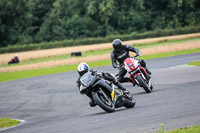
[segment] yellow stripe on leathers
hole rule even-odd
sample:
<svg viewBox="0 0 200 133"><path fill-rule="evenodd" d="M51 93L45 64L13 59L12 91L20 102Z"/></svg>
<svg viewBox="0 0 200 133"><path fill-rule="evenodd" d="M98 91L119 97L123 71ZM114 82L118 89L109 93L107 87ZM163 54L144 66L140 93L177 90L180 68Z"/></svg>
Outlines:
<svg viewBox="0 0 200 133"><path fill-rule="evenodd" d="M112 102L114 98L114 93L115 89L113 85L113 89L111 94Z"/></svg>

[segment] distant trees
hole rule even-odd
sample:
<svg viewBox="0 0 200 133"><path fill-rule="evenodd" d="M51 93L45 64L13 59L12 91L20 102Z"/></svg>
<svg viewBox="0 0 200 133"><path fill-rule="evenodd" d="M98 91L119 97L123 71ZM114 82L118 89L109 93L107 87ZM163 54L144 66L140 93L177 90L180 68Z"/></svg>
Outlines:
<svg viewBox="0 0 200 133"><path fill-rule="evenodd" d="M0 45L2 46L6 46L7 44L22 43L26 43L31 42L33 41L31 35L32 19L33 17L29 7L30 6L29 3L26 3L26 0L14 0L16 1L10 0L0 0Z"/></svg>
<svg viewBox="0 0 200 133"><path fill-rule="evenodd" d="M0 47L15 44L19 44L38 43L44 41L51 41L67 39L73 39L89 37L102 37L110 35L123 34L129 34L137 32L143 32L151 30L170 29L179 27L199 25L200 23L200 0L0 0Z"/></svg>

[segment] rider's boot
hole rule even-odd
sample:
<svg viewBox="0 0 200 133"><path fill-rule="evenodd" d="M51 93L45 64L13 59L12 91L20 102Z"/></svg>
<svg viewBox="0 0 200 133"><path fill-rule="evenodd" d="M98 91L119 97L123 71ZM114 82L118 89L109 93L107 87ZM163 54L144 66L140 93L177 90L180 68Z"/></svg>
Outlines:
<svg viewBox="0 0 200 133"><path fill-rule="evenodd" d="M116 82L115 85L117 85L119 89L121 89L122 90L124 94L128 94L130 92L118 82Z"/></svg>
<svg viewBox="0 0 200 133"><path fill-rule="evenodd" d="M130 79L129 78L129 82L131 82L134 88L135 85L135 82L134 82Z"/></svg>
<svg viewBox="0 0 200 133"><path fill-rule="evenodd" d="M153 73L146 67L146 72L150 75Z"/></svg>
<svg viewBox="0 0 200 133"><path fill-rule="evenodd" d="M147 79L149 80L151 77L152 72L148 69L147 68L145 69L147 73Z"/></svg>
<svg viewBox="0 0 200 133"><path fill-rule="evenodd" d="M95 101L91 98L90 99L89 105L92 107L95 107L97 105Z"/></svg>

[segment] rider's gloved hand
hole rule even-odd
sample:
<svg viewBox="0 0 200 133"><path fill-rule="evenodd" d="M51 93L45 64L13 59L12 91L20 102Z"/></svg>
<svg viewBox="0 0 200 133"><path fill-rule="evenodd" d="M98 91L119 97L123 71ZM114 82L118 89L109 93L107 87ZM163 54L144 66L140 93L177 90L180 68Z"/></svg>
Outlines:
<svg viewBox="0 0 200 133"><path fill-rule="evenodd" d="M136 48L134 50L136 54L136 56L140 56L140 50Z"/></svg>
<svg viewBox="0 0 200 133"><path fill-rule="evenodd" d="M104 72L97 71L96 74L98 76L102 77L102 73Z"/></svg>
<svg viewBox="0 0 200 133"><path fill-rule="evenodd" d="M102 71L102 76L105 77L107 75L103 72Z"/></svg>
<svg viewBox="0 0 200 133"><path fill-rule="evenodd" d="M136 54L136 56L140 56L140 52L138 51Z"/></svg>
<svg viewBox="0 0 200 133"><path fill-rule="evenodd" d="M120 69L121 68L119 64L118 65L117 63L116 68Z"/></svg>
<svg viewBox="0 0 200 133"><path fill-rule="evenodd" d="M121 63L120 68L124 68L125 66L126 65L122 64Z"/></svg>

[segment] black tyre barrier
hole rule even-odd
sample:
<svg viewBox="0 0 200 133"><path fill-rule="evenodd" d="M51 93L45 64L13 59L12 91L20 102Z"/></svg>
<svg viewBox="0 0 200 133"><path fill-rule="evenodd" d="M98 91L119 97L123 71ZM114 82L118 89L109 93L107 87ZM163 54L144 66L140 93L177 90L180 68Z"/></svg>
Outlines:
<svg viewBox="0 0 200 133"><path fill-rule="evenodd" d="M71 55L71 57L80 56L82 56L82 53L80 52L72 52Z"/></svg>

